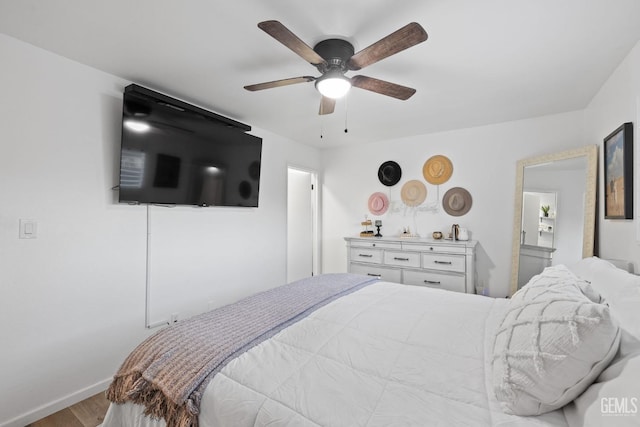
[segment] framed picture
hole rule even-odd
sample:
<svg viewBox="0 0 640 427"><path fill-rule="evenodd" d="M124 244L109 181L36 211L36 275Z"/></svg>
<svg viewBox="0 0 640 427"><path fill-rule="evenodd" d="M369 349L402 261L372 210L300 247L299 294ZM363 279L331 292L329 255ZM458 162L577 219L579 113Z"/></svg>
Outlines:
<svg viewBox="0 0 640 427"><path fill-rule="evenodd" d="M631 122L622 125L604 139L604 155L605 219L633 219L633 127Z"/></svg>

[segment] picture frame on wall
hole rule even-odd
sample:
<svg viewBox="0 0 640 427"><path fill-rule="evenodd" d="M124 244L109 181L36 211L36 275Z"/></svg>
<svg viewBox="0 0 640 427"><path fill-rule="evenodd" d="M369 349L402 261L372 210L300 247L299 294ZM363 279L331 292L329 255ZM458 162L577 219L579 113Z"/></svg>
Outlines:
<svg viewBox="0 0 640 427"><path fill-rule="evenodd" d="M605 219L633 219L633 126L631 121L623 124L605 138L603 146L604 154L604 201Z"/></svg>

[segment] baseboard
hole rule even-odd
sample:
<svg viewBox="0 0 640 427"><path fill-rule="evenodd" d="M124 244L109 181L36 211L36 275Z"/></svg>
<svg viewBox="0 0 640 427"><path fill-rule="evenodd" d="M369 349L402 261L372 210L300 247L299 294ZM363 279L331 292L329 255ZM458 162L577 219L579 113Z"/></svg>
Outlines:
<svg viewBox="0 0 640 427"><path fill-rule="evenodd" d="M7 421L0 421L0 427L22 427L46 417L52 414L77 403L98 393L106 390L113 378L109 378L95 384L68 395L64 397L41 406L33 410Z"/></svg>

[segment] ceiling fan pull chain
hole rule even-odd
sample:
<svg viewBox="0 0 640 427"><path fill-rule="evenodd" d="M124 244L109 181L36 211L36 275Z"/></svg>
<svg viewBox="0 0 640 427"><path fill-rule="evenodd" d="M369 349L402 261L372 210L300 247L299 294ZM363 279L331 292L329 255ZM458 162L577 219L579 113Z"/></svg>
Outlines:
<svg viewBox="0 0 640 427"><path fill-rule="evenodd" d="M323 139L323 127L324 119L322 115L320 117L321 122L320 123L320 139Z"/></svg>
<svg viewBox="0 0 640 427"><path fill-rule="evenodd" d="M345 127L344 132L347 133L348 133L348 124L347 126L348 118L348 96L345 96Z"/></svg>

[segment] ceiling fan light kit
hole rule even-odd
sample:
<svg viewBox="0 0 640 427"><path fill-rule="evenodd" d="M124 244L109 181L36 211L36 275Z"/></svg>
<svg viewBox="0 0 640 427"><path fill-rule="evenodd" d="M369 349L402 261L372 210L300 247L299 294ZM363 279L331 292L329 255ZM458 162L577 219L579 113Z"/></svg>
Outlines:
<svg viewBox="0 0 640 427"><path fill-rule="evenodd" d="M351 87L350 80L340 73L336 72L331 72L322 76L316 80L315 85L320 94L328 98L337 99L341 98L347 94Z"/></svg>
<svg viewBox="0 0 640 427"><path fill-rule="evenodd" d="M321 41L315 45L313 49L277 20L259 22L258 27L294 52L306 61L317 68L321 77L303 76L244 86L249 92L311 81L315 81L315 86L322 96L319 114L333 114L336 99L343 97L352 86L402 100L408 99L415 93L415 89L382 80L360 75L350 78L344 75L348 71L358 70L427 40L427 34L421 26L414 22L407 25L358 52L354 53L353 45L345 40L333 38Z"/></svg>

